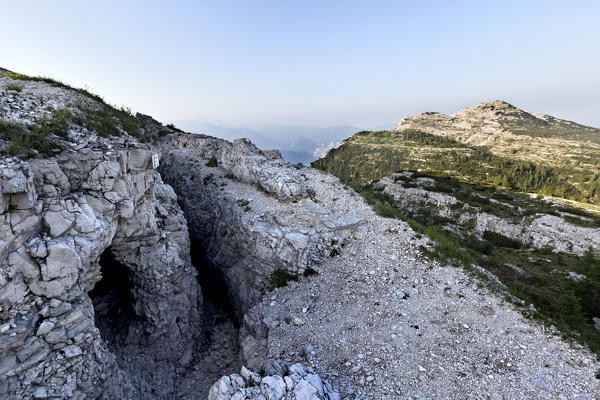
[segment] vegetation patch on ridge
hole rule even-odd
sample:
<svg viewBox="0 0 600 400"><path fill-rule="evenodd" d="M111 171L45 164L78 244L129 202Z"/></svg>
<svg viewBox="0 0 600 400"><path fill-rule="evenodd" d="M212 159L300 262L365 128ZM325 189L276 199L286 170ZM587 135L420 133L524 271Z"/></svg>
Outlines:
<svg viewBox="0 0 600 400"><path fill-rule="evenodd" d="M323 158L313 162L312 166L337 176L345 182L357 185L365 185L399 171L417 171L440 177L453 176L463 181L474 184L488 185L509 190L538 193L581 202L600 203L600 170L576 170L565 165L542 165L518 159L495 155L484 147L469 146L453 139L415 130L409 129L402 131L394 131L360 132L347 139L337 148L333 149ZM577 186L571 182L578 182Z"/></svg>
<svg viewBox="0 0 600 400"><path fill-rule="evenodd" d="M3 153L9 156L20 156L26 158L35 157L36 155L47 156L60 152L64 147L60 140L67 136L69 129L69 120L72 114L67 110L55 110L50 116L39 119L35 125L28 126L19 122L0 119L0 137L6 144L2 150Z"/></svg>
<svg viewBox="0 0 600 400"><path fill-rule="evenodd" d="M270 277L270 281L271 289L273 289L286 286L290 281L297 281L298 277L294 275L283 269L279 268L274 271Z"/></svg>
<svg viewBox="0 0 600 400"><path fill-rule="evenodd" d="M84 95L92 99L101 103L105 103L103 99L99 96L92 93L85 89L72 87L62 82L49 77L33 76L17 73L12 72L8 72L0 75L0 77L6 77L10 78L14 80L29 81L40 82L46 83L54 86L71 90Z"/></svg>
<svg viewBox="0 0 600 400"><path fill-rule="evenodd" d="M16 81L28 81L41 82L72 91L81 94L97 103L93 105L75 105L71 110L61 109L54 111L50 117L39 119L30 130L34 135L36 140L43 140L40 144L33 143L33 136L23 135L17 137L14 133L10 140L16 144L5 152L14 155L22 155L24 150L31 149L37 151L44 156L48 155L46 147L60 148L58 141L52 141L48 135L53 134L65 139L70 126L80 126L97 133L101 137L119 136L126 133L145 143L156 140L146 128L144 122L133 115L130 110L122 107L118 108L108 104L99 96L92 93L85 89L72 87L64 83L51 78L31 76L11 72L0 75L0 77L7 77ZM17 86L21 85L12 84L7 87Z"/></svg>

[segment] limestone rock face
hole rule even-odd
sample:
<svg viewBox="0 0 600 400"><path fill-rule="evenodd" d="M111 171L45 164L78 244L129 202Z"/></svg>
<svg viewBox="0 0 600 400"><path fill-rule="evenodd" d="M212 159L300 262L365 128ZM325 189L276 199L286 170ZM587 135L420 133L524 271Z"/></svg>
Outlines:
<svg viewBox="0 0 600 400"><path fill-rule="evenodd" d="M396 177L409 176L409 171L382 178L375 186L383 188L384 192L392 196L401 209L411 212L421 209L430 208L432 212L442 217L457 221L460 225L472 227L466 232L481 238L485 231L491 231L516 240L528 247L537 249L550 248L554 251L580 255L584 254L590 247L594 249L600 248L600 229L592 227L579 226L569 221L563 216L549 214L542 212L524 216L516 208L511 218L501 217L472 206L467 208L455 207L460 202L454 194L435 192L433 181L429 178L418 178L415 185L405 185ZM510 203L500 205L511 206Z"/></svg>
<svg viewBox="0 0 600 400"><path fill-rule="evenodd" d="M307 188L299 171L291 167L283 160L278 150L260 150L247 139L240 139L230 142L204 135L196 135L182 134L172 136L170 144L176 148L183 149L194 149L197 155L207 159L214 157L220 167L238 180L248 184L253 184L281 199L302 197L306 195Z"/></svg>
<svg viewBox="0 0 600 400"><path fill-rule="evenodd" d="M306 184L307 178L303 171L285 163L278 154L259 150L246 140L237 140L232 143L206 135L174 135L169 142L164 144L160 170L163 177L174 189L178 196L187 219L192 241L205 251L206 258L214 265L225 282L238 319L241 321L244 315L272 285L273 273L283 271L293 277L319 269L319 265L333 254L337 254L354 227L363 223L363 219L352 213L343 216L325 209L311 199L316 192ZM217 159L216 165L211 163L211 159Z"/></svg>
<svg viewBox="0 0 600 400"><path fill-rule="evenodd" d="M134 117L117 111L87 92L45 82L0 76L0 118L21 127L23 136L32 127L53 121L43 133L53 149L43 154L35 145L17 153L34 159L0 157L0 399L60 398L106 398L135 399L165 396L174 391L176 369L190 365L195 344L200 343L202 298L190 257L190 244L185 219L172 189L163 183L152 162L153 147L140 141L173 130L146 119L142 124L153 129L125 128L127 120L132 127L136 122ZM109 131L100 134L96 116L102 112L113 115L102 122ZM3 134L0 143L4 155L11 138ZM19 86L19 91L4 90L7 84Z"/></svg>
<svg viewBox="0 0 600 400"><path fill-rule="evenodd" d="M278 400L282 399L315 400L327 399L332 400L339 400L340 396L327 381L323 380L309 369L299 364L295 364L289 367L288 374L284 376L272 375L261 378L258 374L252 372L243 367L239 375L235 374L224 376L212 386L208 398L210 400L246 399L250 400L267 399Z"/></svg>
<svg viewBox="0 0 600 400"><path fill-rule="evenodd" d="M118 370L114 357L108 350L95 325L93 308L88 293L101 278L99 257L107 248L126 269L132 283L131 294L139 320L132 322L129 333L136 344L157 360L174 360L176 364L186 349L184 344L193 342L197 333L200 316L201 295L195 281L195 271L190 263L187 227L172 189L164 183L150 164L151 151L143 149L122 149L107 153L101 149L86 148L63 153L54 159L23 161L4 159L0 161L0 220L0 315L2 330L0 337L0 369L3 376L0 395L18 398L84 398L124 396L123 389L130 390L127 378Z"/></svg>

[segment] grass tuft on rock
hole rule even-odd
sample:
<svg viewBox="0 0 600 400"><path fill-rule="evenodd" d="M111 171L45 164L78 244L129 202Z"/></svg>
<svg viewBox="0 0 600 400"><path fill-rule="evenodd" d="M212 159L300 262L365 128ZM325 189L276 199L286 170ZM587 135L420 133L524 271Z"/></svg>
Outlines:
<svg viewBox="0 0 600 400"><path fill-rule="evenodd" d="M21 92L23 88L21 85L17 84L8 84L10 85L6 85L4 88L5 91Z"/></svg>
<svg viewBox="0 0 600 400"><path fill-rule="evenodd" d="M25 81L42 82L78 93L98 103L98 107L79 106L77 110L69 115L67 110L59 110L63 115L54 115L52 123L63 123L60 126L56 125L47 128L53 129L58 136L63 136L65 129L55 129L67 126L69 122L86 128L91 131L95 131L100 137L120 136L125 132L143 142L150 142L155 140L150 133L146 130L143 122L132 114L131 110L122 107L118 108L108 104L99 96L90 92L85 89L72 87L64 83L48 77L30 76L11 72L0 75L0 77L7 77L19 81ZM43 127L46 121L41 121L40 125ZM55 119L62 116L62 122Z"/></svg>
<svg viewBox="0 0 600 400"><path fill-rule="evenodd" d="M279 268L274 271L271 276L269 281L272 289L286 286L290 281L296 281L299 279L294 275L283 269Z"/></svg>
<svg viewBox="0 0 600 400"><path fill-rule="evenodd" d="M54 120L51 118L43 121L45 122L39 126L28 127L21 123L0 119L0 138L7 143L2 152L9 156L19 156L25 158L35 157L36 155L49 156L58 152L63 149L62 145L52 134L52 130L56 128L54 124ZM58 132L63 132L59 128Z"/></svg>

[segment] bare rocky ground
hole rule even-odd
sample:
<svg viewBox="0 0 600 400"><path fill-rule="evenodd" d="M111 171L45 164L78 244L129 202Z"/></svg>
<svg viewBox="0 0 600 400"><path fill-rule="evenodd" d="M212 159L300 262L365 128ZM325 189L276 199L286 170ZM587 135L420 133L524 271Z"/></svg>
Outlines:
<svg viewBox="0 0 600 400"><path fill-rule="evenodd" d="M431 399L489 398L494 399L536 399L565 398L595 399L600 397L600 380L596 378L600 365L593 354L580 346L564 342L551 330L524 318L515 307L480 285L461 270L445 266L422 256L418 248L420 242L406 223L382 218L357 206L356 212L363 211L369 222L357 230L354 238L339 255L323 264L319 275L274 291L255 307L256 319L268 325L267 358L284 358L294 361L306 360L348 398ZM329 186L332 179L310 169L307 173L324 207L335 206L334 195Z"/></svg>
<svg viewBox="0 0 600 400"><path fill-rule="evenodd" d="M378 217L356 193L333 177L309 168L302 168L303 185L316 195L292 201L259 191L252 184L226 178L228 168L206 168L205 163L212 154L202 146L176 154L182 164L170 163L171 171L196 174L196 183L204 176L211 176L211 185L182 182L174 185L175 191L186 190L204 199L207 191L217 193L220 205L242 201L248 208L228 208L230 214L239 216L235 231L246 230L247 241L254 244L255 254L280 248L281 232L265 250L252 235L271 231L265 224L269 220L280 228L288 225L300 233L307 227L317 229L308 235L314 239L328 229L318 227L325 220L352 220L356 222L343 237L342 245L313 267L319 273L267 293L245 315L240 340L245 363L257 372L261 368L272 375L271 361L282 361L288 365L298 362L311 366L339 392L342 398L355 399L595 399L600 397L600 364L587 348L563 340L554 329L525 318L516 307L460 269L442 265L424 256L419 249L428 239L419 239L404 222ZM214 255L230 254L231 250L218 243L231 242L232 237L219 234ZM266 268L263 260L256 260L255 269ZM248 272L247 279L251 281L256 278Z"/></svg>
<svg viewBox="0 0 600 400"><path fill-rule="evenodd" d="M209 390L214 383L220 379L223 374L229 371L239 371L242 366L242 362L239 356L239 349L237 343L237 337L238 331L235 327L233 321L229 315L209 302L205 302L204 307L205 326L207 331L205 340L207 344L200 353L196 355L196 359L192 368L183 372L183 378L179 381L177 389L172 398L177 399L203 399L207 397Z"/></svg>
<svg viewBox="0 0 600 400"><path fill-rule="evenodd" d="M412 239L412 232L401 222L377 221L363 228L356 240L341 255L325 264L320 275L275 291L258 306L259 317L269 327L267 357L307 361L348 398L393 399L449 399L472 398L537 399L564 398L596 399L600 392L600 381L595 377L599 367L592 354L578 346L565 343L550 330L523 318L514 307L479 285L460 270L443 266L421 257Z"/></svg>

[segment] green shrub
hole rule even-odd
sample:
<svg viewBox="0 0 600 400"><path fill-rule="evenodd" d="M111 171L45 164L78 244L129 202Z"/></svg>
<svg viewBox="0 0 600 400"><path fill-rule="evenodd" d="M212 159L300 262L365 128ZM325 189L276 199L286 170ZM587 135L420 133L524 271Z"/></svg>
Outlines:
<svg viewBox="0 0 600 400"><path fill-rule="evenodd" d="M109 108L104 106L97 109L79 108L79 112L72 118L74 123L96 133L98 136L103 137L117 136L121 134L121 132L118 128L118 122L116 118Z"/></svg>
<svg viewBox="0 0 600 400"><path fill-rule="evenodd" d="M69 132L70 122L73 114L67 109L60 109L53 111L49 117L44 117L38 120L36 125L31 129L35 132L41 135L47 135L54 134L63 138L67 136Z"/></svg>
<svg viewBox="0 0 600 400"><path fill-rule="evenodd" d="M383 217L388 218L398 218L398 211L393 206L386 202L387 203L378 203L376 206L376 210L377 214Z"/></svg>
<svg viewBox="0 0 600 400"><path fill-rule="evenodd" d="M8 142L8 145L4 148L3 152L10 156L18 156L26 158L35 156L37 154L44 156L48 156L63 149L62 145L51 136L45 130L34 127L30 130L24 125L20 123L0 119L0 138Z"/></svg>
<svg viewBox="0 0 600 400"><path fill-rule="evenodd" d="M22 86L17 84L9 84L4 87L5 91L9 91L20 92L22 91Z"/></svg>
<svg viewBox="0 0 600 400"><path fill-rule="evenodd" d="M208 167L213 167L213 168L218 166L218 163L216 157L212 156L205 165Z"/></svg>
<svg viewBox="0 0 600 400"><path fill-rule="evenodd" d="M119 136L123 134L123 131L143 142L149 142L153 140L150 132L146 131L145 127L142 121L137 118L128 110L123 108L117 109L103 103L99 108L94 109L82 107L78 107L78 112L73 116L72 120L74 124L84 127L102 137Z"/></svg>
<svg viewBox="0 0 600 400"><path fill-rule="evenodd" d="M482 235L484 239L488 241L497 246L516 249L520 249L522 247L522 243L519 241L505 236L496 232L487 230Z"/></svg>
<svg viewBox="0 0 600 400"><path fill-rule="evenodd" d="M465 242L468 247L476 251L485 255L490 255L495 247L488 241L486 240L479 240L475 237L470 237Z"/></svg>
<svg viewBox="0 0 600 400"><path fill-rule="evenodd" d="M145 135L139 131L144 129L144 126L141 120L140 120L133 115L130 109L125 108L121 107L120 109L112 108L111 110L120 123L122 129L132 136L137 137L141 139L145 139L143 135Z"/></svg>
<svg viewBox="0 0 600 400"><path fill-rule="evenodd" d="M203 181L204 185L205 185L209 184L212 180L214 176L212 173L204 177Z"/></svg>
<svg viewBox="0 0 600 400"><path fill-rule="evenodd" d="M17 137L21 136L27 133L27 128L23 124L3 119L0 119L0 137L5 140L12 140Z"/></svg>
<svg viewBox="0 0 600 400"><path fill-rule="evenodd" d="M445 262L450 262L456 265L455 261L459 261L462 265L467 266L471 265L473 261L470 253L454 241L448 237L446 233L432 227L427 227L425 232L430 239L436 242L434 249L436 258L438 258Z"/></svg>
<svg viewBox="0 0 600 400"><path fill-rule="evenodd" d="M272 195L272 193L267 190L259 181L257 184L256 182L256 188L260 191L267 195Z"/></svg>
<svg viewBox="0 0 600 400"><path fill-rule="evenodd" d="M167 124L167 127L176 132L183 133L184 131L174 126L174 124L170 123L172 124Z"/></svg>
<svg viewBox="0 0 600 400"><path fill-rule="evenodd" d="M245 199L239 199L238 201L237 199L237 204L241 207L247 207L249 205L249 201Z"/></svg>

